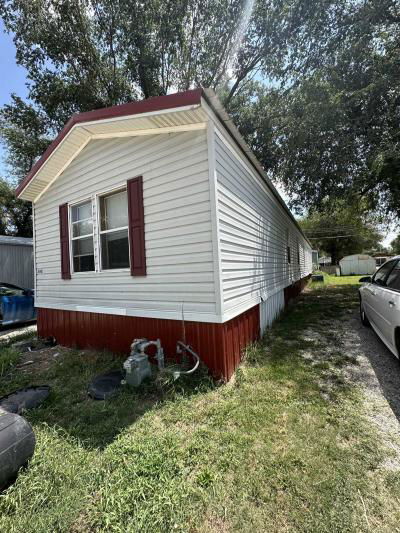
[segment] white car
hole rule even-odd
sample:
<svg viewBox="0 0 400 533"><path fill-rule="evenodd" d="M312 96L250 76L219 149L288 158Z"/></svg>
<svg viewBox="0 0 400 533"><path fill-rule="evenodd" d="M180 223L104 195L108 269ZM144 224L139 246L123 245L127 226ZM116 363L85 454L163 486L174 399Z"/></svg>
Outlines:
<svg viewBox="0 0 400 533"><path fill-rule="evenodd" d="M400 357L400 256L396 256L382 265L372 277L368 276L360 279L363 284L359 290L360 300L360 314L362 323L366 326L371 326L386 345L399 359Z"/></svg>

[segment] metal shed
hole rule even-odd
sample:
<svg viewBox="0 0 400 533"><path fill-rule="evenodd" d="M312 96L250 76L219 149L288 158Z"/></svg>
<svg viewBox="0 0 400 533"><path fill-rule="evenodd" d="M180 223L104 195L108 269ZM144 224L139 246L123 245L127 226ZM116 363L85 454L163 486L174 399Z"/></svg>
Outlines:
<svg viewBox="0 0 400 533"><path fill-rule="evenodd" d="M0 236L0 282L14 284L26 288L33 288L34 284L33 246L33 239L28 238L4 236Z"/></svg>
<svg viewBox="0 0 400 533"><path fill-rule="evenodd" d="M368 255L357 254L344 257L339 262L340 267L341 275L369 275L374 273L376 269L376 264L374 258Z"/></svg>

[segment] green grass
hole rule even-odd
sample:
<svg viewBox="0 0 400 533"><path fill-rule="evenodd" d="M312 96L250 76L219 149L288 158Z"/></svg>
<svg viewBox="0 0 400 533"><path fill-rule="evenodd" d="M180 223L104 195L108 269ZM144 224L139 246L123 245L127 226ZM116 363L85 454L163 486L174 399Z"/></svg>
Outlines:
<svg viewBox="0 0 400 533"><path fill-rule="evenodd" d="M21 355L16 348L12 346L15 342L25 340L33 339L35 336L35 334L31 332L22 332L16 334L10 339L3 340L0 336L0 378L4 376L17 364L20 359Z"/></svg>
<svg viewBox="0 0 400 533"><path fill-rule="evenodd" d="M364 276L359 275L355 276L337 276L328 274L324 272L317 272L318 274L322 274L324 277L324 283L318 282L313 282L313 286L318 287L325 285L329 286L348 285L360 285L359 279Z"/></svg>
<svg viewBox="0 0 400 533"><path fill-rule="evenodd" d="M20 358L20 353L16 350L10 346L5 346L2 348L0 348L0 377L2 377L13 367L14 367Z"/></svg>
<svg viewBox="0 0 400 533"><path fill-rule="evenodd" d="M37 449L29 467L21 472L15 484L0 496L0 532L163 532L324 532L397 531L400 515L397 497L400 481L398 473L385 471L379 466L387 453L373 429L364 417L360 393L343 381L341 373L351 355L341 352L338 336L330 327L334 320L345 320L348 310L357 307L357 289L350 285L337 287L327 284L309 291L289 308L261 342L248 349L245 361L230 384L217 387L204 373L174 384L153 380L137 391L126 391L108 402L94 402L86 397L86 387L90 377L117 364L110 354L91 354L74 351L55 359L48 370L32 375L12 371L2 382L0 393L31 382L52 384L53 392L44 407L27 414L37 435ZM301 356L303 350L324 352L317 339L303 339L305 329L316 331L337 348L318 364L311 364ZM324 382L334 384L328 399L322 392Z"/></svg>

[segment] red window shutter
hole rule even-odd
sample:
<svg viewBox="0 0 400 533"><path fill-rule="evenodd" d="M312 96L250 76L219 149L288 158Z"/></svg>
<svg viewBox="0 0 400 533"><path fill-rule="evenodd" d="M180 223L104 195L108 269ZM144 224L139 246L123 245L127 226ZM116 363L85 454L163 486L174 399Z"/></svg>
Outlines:
<svg viewBox="0 0 400 533"><path fill-rule="evenodd" d="M145 276L146 274L145 236L144 219L143 194L143 180L141 175L132 179L128 180L127 184L128 202L129 235L130 253L130 267L132 276Z"/></svg>
<svg viewBox="0 0 400 533"><path fill-rule="evenodd" d="M64 204L59 206L59 214L60 236L61 260L61 273L62 279L71 279L70 265L69 244L69 234L68 211L68 204Z"/></svg>

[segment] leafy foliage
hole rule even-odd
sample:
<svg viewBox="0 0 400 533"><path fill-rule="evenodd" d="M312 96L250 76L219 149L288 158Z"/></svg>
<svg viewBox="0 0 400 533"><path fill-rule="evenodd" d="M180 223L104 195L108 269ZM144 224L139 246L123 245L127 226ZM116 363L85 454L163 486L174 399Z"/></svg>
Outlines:
<svg viewBox="0 0 400 533"><path fill-rule="evenodd" d="M275 77L288 75L282 65L292 65L295 49L302 48L297 42L297 34L308 35L315 26L315 12L322 16L326 7L306 0L270 0L263 2L251 0L151 0L147 2L98 0L0 0L0 14L3 18L6 29L14 34L18 62L28 71L29 105L14 96L12 103L3 110L5 141L12 154L13 170L16 164L22 173L17 154L27 151L9 130L28 124L37 139L31 139L31 152L37 155L41 153L46 136L51 139L73 113L167 93L200 85L214 88L220 91L227 106L244 90L255 75ZM36 112L36 124L31 115Z"/></svg>
<svg viewBox="0 0 400 533"><path fill-rule="evenodd" d="M0 178L0 235L16 235L22 237L32 237L32 218L31 216L32 208L30 203L20 200L15 197L14 190L6 180Z"/></svg>
<svg viewBox="0 0 400 533"><path fill-rule="evenodd" d="M306 208L324 210L328 199L346 199L350 203L361 200L365 209L373 210L383 216L400 216L400 162L399 158L400 80L398 65L400 58L400 20L393 1L366 0L365 2L324 2L326 16L316 15L324 32L297 36L297 46L293 50L294 59L279 79L285 86L272 88L259 87L248 101L244 113L238 112L239 123L254 124L249 130L242 130L251 145L256 137L255 148L266 169L271 169L273 177L283 185L291 199L291 206L301 212ZM258 140L269 140L265 132L259 135L260 124L265 124L271 141L267 149L259 150ZM311 40L305 44L307 36Z"/></svg>
<svg viewBox="0 0 400 533"><path fill-rule="evenodd" d="M397 235L395 239L392 240L391 245L392 253L397 254L395 255L400 255L400 234L398 235Z"/></svg>
<svg viewBox="0 0 400 533"><path fill-rule="evenodd" d="M47 147L50 141L46 136L46 121L44 115L37 112L31 104L24 102L18 95L12 94L12 104L7 104L3 107L0 119L0 133L8 150L7 160L9 167L13 169L13 174L18 180L23 178L29 171L34 163L37 156L43 152Z"/></svg>
<svg viewBox="0 0 400 533"><path fill-rule="evenodd" d="M266 0L150 0L144 3L133 0L0 0L0 13L8 31L13 32L18 61L28 72L29 103L16 96L1 112L0 133L7 148L11 175L19 180L73 113L203 85L216 89L266 170L288 193L293 208L300 212L306 209L323 210L329 200L360 202L365 210L373 210L383 217L398 216L400 212L399 122L400 118L400 19L395 0Z"/></svg>

